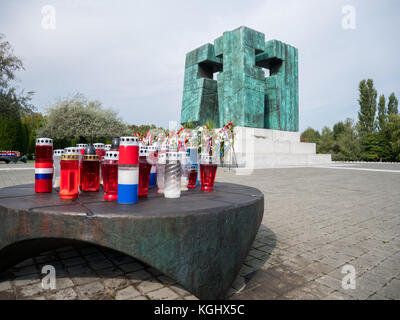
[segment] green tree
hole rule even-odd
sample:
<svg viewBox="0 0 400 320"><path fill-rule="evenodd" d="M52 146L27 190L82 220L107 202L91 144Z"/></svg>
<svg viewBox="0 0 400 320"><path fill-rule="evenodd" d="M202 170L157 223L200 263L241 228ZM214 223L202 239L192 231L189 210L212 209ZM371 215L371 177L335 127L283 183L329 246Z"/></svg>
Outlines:
<svg viewBox="0 0 400 320"><path fill-rule="evenodd" d="M387 141L390 146L390 160L395 161L400 161L400 115L392 114L390 114L389 117L387 124L385 128L385 141Z"/></svg>
<svg viewBox="0 0 400 320"><path fill-rule="evenodd" d="M362 147L358 136L357 131L352 119L348 118L343 122L339 122L342 124L341 128L342 128L341 132L337 135L336 140L336 144L338 147L338 151L335 155L335 160L348 161L354 161L359 160L362 152Z"/></svg>
<svg viewBox="0 0 400 320"><path fill-rule="evenodd" d="M333 136L335 140L337 140L339 135L343 133L345 130L345 124L343 122L339 122L335 124L334 123L333 130Z"/></svg>
<svg viewBox="0 0 400 320"><path fill-rule="evenodd" d="M21 120L23 125L25 125L27 130L27 139L26 148L24 151L28 156L29 158L35 151L35 142L39 128L43 125L44 119L43 115L41 113L37 112L37 113L28 114L23 116Z"/></svg>
<svg viewBox="0 0 400 320"><path fill-rule="evenodd" d="M333 135L333 131L328 127L326 126L322 129L319 141L317 145L317 153L333 153L333 151L335 143Z"/></svg>
<svg viewBox="0 0 400 320"><path fill-rule="evenodd" d="M377 92L374 86L372 78L367 80L362 80L359 85L359 97L358 101L360 106L360 110L358 114L360 135L362 137L374 132L375 126L376 103L377 97Z"/></svg>
<svg viewBox="0 0 400 320"><path fill-rule="evenodd" d="M377 126L379 131L383 130L385 126L386 120L387 122L387 117L386 100L384 95L380 95L379 99L378 108L378 113Z"/></svg>
<svg viewBox="0 0 400 320"><path fill-rule="evenodd" d="M320 132L319 134L318 130L314 130L313 128L309 127L301 134L301 140L305 142L314 143L318 143L318 142L320 138Z"/></svg>
<svg viewBox="0 0 400 320"><path fill-rule="evenodd" d="M47 112L43 126L37 132L42 136L47 136L53 138L57 147L66 147L72 143L87 142L106 142L116 136L120 136L124 135L130 131L126 125L117 117L117 113L110 109L105 109L99 101L94 101L88 100L83 94L76 94L70 98L60 99L56 104L47 109Z"/></svg>
<svg viewBox="0 0 400 320"><path fill-rule="evenodd" d="M0 34L0 149L17 150L24 153L28 142L28 130L26 126L22 124L21 117L32 112L35 108L30 102L33 92L25 93L23 90L18 92L17 88L13 86L16 72L24 69L22 62L19 58L14 55L13 50L9 42L4 39L4 35Z"/></svg>
<svg viewBox="0 0 400 320"><path fill-rule="evenodd" d="M388 103L388 114L393 114L397 115L398 113L398 101L394 93L393 93L389 96Z"/></svg>

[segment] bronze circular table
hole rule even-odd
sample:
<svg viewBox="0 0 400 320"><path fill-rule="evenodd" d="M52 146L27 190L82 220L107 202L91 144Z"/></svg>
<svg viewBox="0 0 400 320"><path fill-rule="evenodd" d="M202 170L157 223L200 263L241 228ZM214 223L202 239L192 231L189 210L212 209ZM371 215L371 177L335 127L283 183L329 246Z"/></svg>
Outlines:
<svg viewBox="0 0 400 320"><path fill-rule="evenodd" d="M150 189L148 198L140 198L139 203L134 205L123 205L103 200L103 192L82 193L77 200L62 200L56 191L46 194L35 194L33 183L0 189L0 272L29 257L54 248L80 241L111 248L131 256L159 270L177 281L188 290L201 299L223 299L238 273L251 247L262 220L264 208L264 195L257 189L241 185L226 183L215 183L214 192L203 192L198 188L183 193L179 199L167 199L156 193L155 189Z"/></svg>

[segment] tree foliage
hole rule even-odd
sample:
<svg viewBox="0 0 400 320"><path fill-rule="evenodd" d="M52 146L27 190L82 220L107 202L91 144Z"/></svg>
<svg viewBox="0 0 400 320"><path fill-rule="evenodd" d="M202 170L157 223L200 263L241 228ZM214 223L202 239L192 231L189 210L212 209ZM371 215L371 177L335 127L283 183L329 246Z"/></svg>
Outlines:
<svg viewBox="0 0 400 320"><path fill-rule="evenodd" d="M110 140L116 136L121 136L128 133L129 129L117 116L116 112L110 109L105 109L99 101L88 100L83 94L76 94L70 98L61 99L54 105L48 108L44 124L39 130L39 135L51 137L55 140L64 142L73 141L77 143L82 142L105 142Z"/></svg>
<svg viewBox="0 0 400 320"><path fill-rule="evenodd" d="M314 130L313 128L309 127L301 134L301 140L305 142L312 143L316 143L318 142L320 138L320 132L319 134L318 130Z"/></svg>
<svg viewBox="0 0 400 320"><path fill-rule="evenodd" d="M389 96L388 105L388 114L393 114L397 115L398 113L398 101L394 93L393 93Z"/></svg>
<svg viewBox="0 0 400 320"><path fill-rule="evenodd" d="M358 101L360 106L360 110L358 114L359 122L359 132L361 136L374 132L375 126L376 102L377 96L377 92L375 88L374 89L374 84L372 78L367 80L362 80L359 85L359 90L360 96Z"/></svg>
<svg viewBox="0 0 400 320"><path fill-rule="evenodd" d="M13 50L9 42L4 39L4 35L0 34L0 150L13 150L25 153L29 142L29 130L26 124L22 123L21 117L31 114L35 108L31 103L33 92L26 93L22 90L18 90L13 84L16 72L24 69L22 62L19 58L14 55Z"/></svg>
<svg viewBox="0 0 400 320"><path fill-rule="evenodd" d="M332 130L328 127L323 128L320 135L317 131L309 127L302 133L301 137L303 141L317 143L317 153L331 153L333 160L346 161L366 160L369 161L400 161L400 116L398 113L398 101L393 92L389 97L387 108L386 105L386 100L383 94L379 96L378 107L378 112L376 116L377 104L376 106L377 93L372 80L362 80L359 85L359 100L360 110L358 114L358 123L349 118L334 124Z"/></svg>
<svg viewBox="0 0 400 320"><path fill-rule="evenodd" d="M387 113L386 104L386 100L384 95L380 95L379 99L378 108L377 124L377 128L379 131L384 129L385 124L387 120Z"/></svg>

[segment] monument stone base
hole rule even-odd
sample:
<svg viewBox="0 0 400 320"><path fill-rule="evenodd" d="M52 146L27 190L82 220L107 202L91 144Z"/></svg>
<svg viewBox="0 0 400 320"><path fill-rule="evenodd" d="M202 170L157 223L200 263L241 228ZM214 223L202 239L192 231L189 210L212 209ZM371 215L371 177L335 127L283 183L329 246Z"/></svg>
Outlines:
<svg viewBox="0 0 400 320"><path fill-rule="evenodd" d="M226 165L230 162L228 159L232 158L232 163L236 162L239 168L248 168L255 169L294 166L305 166L324 165L331 164L331 154L316 154L316 144L300 142L300 132L295 132L257 128L239 127L234 127L235 134L234 141L234 155L229 155L226 159Z"/></svg>

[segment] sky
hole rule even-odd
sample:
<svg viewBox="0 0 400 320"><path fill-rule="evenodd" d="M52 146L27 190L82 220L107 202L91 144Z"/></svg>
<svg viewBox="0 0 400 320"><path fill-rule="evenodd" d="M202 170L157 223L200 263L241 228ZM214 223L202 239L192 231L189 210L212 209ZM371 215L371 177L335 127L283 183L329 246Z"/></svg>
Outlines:
<svg viewBox="0 0 400 320"><path fill-rule="evenodd" d="M361 79L372 78L379 93L388 96L392 91L400 98L400 1L396 0L278 0L247 0L160 1L78 0L50 1L6 0L0 2L0 30L13 47L16 55L22 59L25 69L17 74L19 88L35 91L33 103L39 111L43 112L59 98L68 97L78 92L117 111L122 119L129 124L151 124L167 127L170 120L179 122L182 99L184 67L186 53L206 43L211 43L225 31L233 30L240 26L246 26L264 33L267 40L278 39L299 49L299 108L300 132L310 126L319 130L326 125L330 126L349 117L356 120L358 109L358 85ZM41 12L46 4L55 9L55 23L49 20L49 11ZM345 8L350 5L354 10L353 16Z"/></svg>

